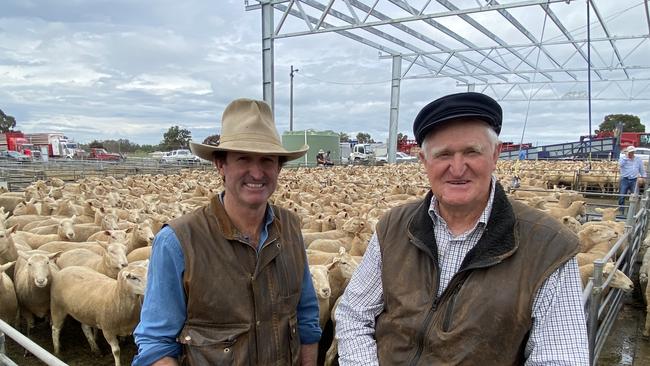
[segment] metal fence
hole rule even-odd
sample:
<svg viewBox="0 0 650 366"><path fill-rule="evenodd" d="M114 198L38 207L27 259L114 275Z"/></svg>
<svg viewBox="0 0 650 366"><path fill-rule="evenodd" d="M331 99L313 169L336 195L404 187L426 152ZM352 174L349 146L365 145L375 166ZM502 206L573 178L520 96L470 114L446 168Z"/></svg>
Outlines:
<svg viewBox="0 0 650 366"><path fill-rule="evenodd" d="M23 190L32 183L38 180L45 180L49 178L58 178L68 182L73 182L85 177L98 176L112 176L119 179L130 175L145 174L157 175L162 174L175 174L184 169L213 169L211 165L207 163L161 163L157 160L148 158L130 158L121 162L96 161L92 160L50 160L46 162L12 162L4 161L0 162L0 185L4 186L11 191L19 191Z"/></svg>
<svg viewBox="0 0 650 366"><path fill-rule="evenodd" d="M50 353L2 320L0 320L0 365L13 366L17 365L5 355L5 334L40 360L46 364L52 366L66 366L68 365Z"/></svg>
<svg viewBox="0 0 650 366"><path fill-rule="evenodd" d="M635 194L631 195L627 215L624 235L622 235L611 249L604 257L594 261L594 267L593 276L583 290L583 303L587 317L591 364L596 366L598 358L623 302L623 294L622 290L608 287L615 275L614 270L605 278L603 271L605 264L610 261L615 262L615 268L623 272L631 278L640 248L648 228L648 223L650 204L650 198L647 190L642 196Z"/></svg>

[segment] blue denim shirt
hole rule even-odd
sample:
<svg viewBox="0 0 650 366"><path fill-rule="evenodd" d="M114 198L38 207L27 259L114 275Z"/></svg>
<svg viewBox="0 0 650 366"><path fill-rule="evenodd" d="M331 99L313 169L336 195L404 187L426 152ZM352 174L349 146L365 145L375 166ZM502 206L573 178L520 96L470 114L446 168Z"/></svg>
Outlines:
<svg viewBox="0 0 650 366"><path fill-rule="evenodd" d="M177 358L182 354L182 346L175 340L186 320L186 301L183 284L184 258L178 238L171 227L165 226L156 236L154 242L149 264L148 278L144 301L141 313L141 319L134 332L135 341L138 347L138 354L134 357L132 366L149 365L166 356ZM321 334L319 322L318 304L308 265L304 266L302 291L297 310L297 316L300 339L302 344L313 344L319 341ZM268 236L268 227L273 221L274 215L271 207L267 206L265 224L261 233L258 251Z"/></svg>

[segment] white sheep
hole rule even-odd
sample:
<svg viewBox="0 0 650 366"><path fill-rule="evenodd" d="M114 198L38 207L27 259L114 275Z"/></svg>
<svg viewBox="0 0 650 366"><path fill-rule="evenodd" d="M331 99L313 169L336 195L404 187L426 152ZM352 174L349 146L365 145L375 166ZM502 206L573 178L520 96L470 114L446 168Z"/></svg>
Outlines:
<svg viewBox="0 0 650 366"><path fill-rule="evenodd" d="M127 259L129 263L131 263L137 261L145 260L150 258L152 248L151 246L148 246L144 247L138 248L134 250L127 254Z"/></svg>
<svg viewBox="0 0 650 366"><path fill-rule="evenodd" d="M111 278L117 278L118 272L128 265L126 254L126 245L119 243L110 243L96 242L100 245L105 248L105 252L101 256L92 251L87 249L73 249L62 253L57 260L56 263L60 268L64 268L72 266L85 266Z"/></svg>
<svg viewBox="0 0 650 366"><path fill-rule="evenodd" d="M615 288L619 288L626 292L632 291L634 287L633 283L630 278L621 271L615 268L613 262L607 262L603 268L603 281L607 278L614 269L615 272L611 282L610 281L609 287ZM588 282L590 277L593 276L594 264L590 263L583 266L579 267L580 274L583 286L584 288Z"/></svg>
<svg viewBox="0 0 650 366"><path fill-rule="evenodd" d="M309 267L314 288L318 300L319 314L319 321L321 329L324 329L330 315L329 309L330 309L329 303L331 292L328 275L328 270L326 266L322 265L310 265Z"/></svg>
<svg viewBox="0 0 650 366"><path fill-rule="evenodd" d="M59 270L54 261L61 253L51 253L38 250L26 251L28 252L18 251L19 257L15 265L14 278L14 283L21 316L25 318L27 322L27 336L34 324L34 316L41 318L45 317L49 313L50 301L50 289L52 281L52 275Z"/></svg>
<svg viewBox="0 0 650 366"><path fill-rule="evenodd" d="M60 355L60 334L65 318L69 315L81 323L82 329L93 352L99 353L99 349L93 336L92 327L100 328L106 340L110 345L116 366L120 366L120 348L117 336L129 336L139 321L140 306L140 298L143 294L146 287L147 275L146 267L138 265L132 265L120 270L116 281L86 267L66 267L56 274L52 289L51 305L52 323L52 337L55 353Z"/></svg>
<svg viewBox="0 0 650 366"><path fill-rule="evenodd" d="M13 282L9 276L5 272L16 262L11 262L0 265L0 319L9 324L16 326L18 325L18 305L15 288Z"/></svg>
<svg viewBox="0 0 650 366"><path fill-rule="evenodd" d="M56 234L38 234L22 231L17 231L13 236L16 242L30 246L33 249L37 249L44 244L53 241L73 241L76 237L73 221L72 219L64 219L59 221Z"/></svg>

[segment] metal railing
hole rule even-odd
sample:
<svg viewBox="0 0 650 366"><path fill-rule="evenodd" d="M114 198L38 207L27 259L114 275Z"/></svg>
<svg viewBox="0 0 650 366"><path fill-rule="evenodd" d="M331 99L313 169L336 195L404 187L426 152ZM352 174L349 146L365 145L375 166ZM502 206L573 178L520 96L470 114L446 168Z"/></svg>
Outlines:
<svg viewBox="0 0 650 366"><path fill-rule="evenodd" d="M629 204L624 233L604 257L594 261L593 275L584 289L582 298L587 318L591 364L595 366L602 348L622 306L623 300L623 290L609 287L615 275L615 271L611 271L607 277L604 276L604 266L610 261L614 263L614 267L624 273L628 278L632 276L633 268L648 226L650 199L647 189L642 197L635 193L631 195Z"/></svg>
<svg viewBox="0 0 650 366"><path fill-rule="evenodd" d="M66 366L68 365L50 353L2 320L0 320L0 365L12 366L16 365L5 353L5 335L12 339L26 350L42 361L46 364L52 366Z"/></svg>

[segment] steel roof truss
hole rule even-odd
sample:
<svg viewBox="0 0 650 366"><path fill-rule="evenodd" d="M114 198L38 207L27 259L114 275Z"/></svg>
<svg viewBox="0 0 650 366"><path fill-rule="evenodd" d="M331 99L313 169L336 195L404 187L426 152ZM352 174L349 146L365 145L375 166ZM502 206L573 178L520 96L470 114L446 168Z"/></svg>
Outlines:
<svg viewBox="0 0 650 366"><path fill-rule="evenodd" d="M399 54L399 52L371 41L348 31L338 30L337 33L351 39L387 53L395 55ZM414 62L433 73L437 72L432 67L423 62ZM468 84L467 80L460 76L443 73L443 75L450 77ZM293 9L288 9L292 16L301 17L300 12ZM276 4L276 7L282 11L287 10L287 6L280 4ZM306 17L310 22L315 23L319 20L317 19L305 14ZM323 27L335 27L325 22L323 22ZM477 79L485 82L487 81L484 79ZM408 60L412 57L404 57Z"/></svg>
<svg viewBox="0 0 650 366"><path fill-rule="evenodd" d="M359 18L358 17L354 9L350 3L349 0L343 0L347 6L351 14L355 21L355 24L360 24Z"/></svg>
<svg viewBox="0 0 650 366"><path fill-rule="evenodd" d="M330 0L324 11L323 11L321 16L318 21L319 22L315 25L315 29L320 29L333 4L334 4L335 0Z"/></svg>
<svg viewBox="0 0 650 366"><path fill-rule="evenodd" d="M432 46L440 49L449 51L448 47L447 47L424 35L400 23L390 25ZM359 1L355 0L348 0L358 8L363 11L371 11L371 15L375 17L380 20L389 19L389 17L382 13L378 11L370 9L364 4ZM491 71L485 67L481 67L478 63L462 55L456 56L459 57L461 62L466 61L474 66L478 66L482 70L487 72ZM501 78L504 80L506 78Z"/></svg>
<svg viewBox="0 0 650 366"><path fill-rule="evenodd" d="M540 41L531 33L513 16L507 10L503 9L496 10L515 27L530 40L533 44L537 45L547 58L558 67L560 66L559 62L542 46ZM489 1L489 5L497 5L499 4L497 0ZM575 80L577 80L577 75L566 72Z"/></svg>
<svg viewBox="0 0 650 366"><path fill-rule="evenodd" d="M424 53L419 48L404 42L398 38L373 27L365 27L361 29L395 44L399 46L417 53ZM348 23L352 23L354 19L347 15L339 12L334 9L330 9L330 15ZM314 0L302 0L305 4L313 7L322 11L323 5ZM417 33L409 28L400 24L394 24L401 30L411 31ZM427 55L426 57L438 63L444 62L438 58ZM450 65L449 68L459 73L459 69ZM483 77L477 80L486 81ZM462 75L467 76L473 77L472 75Z"/></svg>
<svg viewBox="0 0 650 366"><path fill-rule="evenodd" d="M609 42L615 55L620 65L624 66L623 60L617 47L613 40L611 40L611 34L604 19L603 19L601 14L593 0L588 0L591 6L591 9L593 9L600 24L607 38L610 38ZM630 76L624 68L625 75L629 78Z"/></svg>
<svg viewBox="0 0 650 366"><path fill-rule="evenodd" d="M462 43L474 50L478 47L470 42L470 41L454 32L448 28L432 19L423 19L423 21L456 40L457 41ZM430 1L427 2L425 6L422 10L418 11L414 7L410 6L406 0L389 0L390 2L404 10L414 15L421 15L424 10L428 5ZM509 69L506 64L502 65L497 62L493 60L492 61L496 64L505 69ZM477 52L485 56L485 54L482 50Z"/></svg>
<svg viewBox="0 0 650 366"><path fill-rule="evenodd" d="M372 6L366 14L364 18L363 23L365 23L373 10L374 10L379 1L380 0L375 0L374 4Z"/></svg>
<svg viewBox="0 0 650 366"><path fill-rule="evenodd" d="M276 35L279 33L286 20L290 10L292 8L294 0L291 0L291 3L287 6L285 11L283 12L279 22L278 23L273 34Z"/></svg>
<svg viewBox="0 0 650 366"><path fill-rule="evenodd" d="M506 42L483 26L468 15L460 13L458 16L488 37L497 43L503 46L508 50L515 56L519 58L533 68L537 68L537 65L533 65L530 61L526 59L517 52L509 47ZM435 0L439 3L448 9L454 11L461 10L447 0ZM553 80L551 75L545 73L541 73L549 80Z"/></svg>
<svg viewBox="0 0 650 366"><path fill-rule="evenodd" d="M551 9L550 4L544 3L546 4L539 4L546 13L568 40L570 40L573 45L583 58L585 62L589 62L587 56L582 49L578 48L573 37L568 30L560 20ZM602 79L602 75L599 73L597 73L598 77Z"/></svg>
<svg viewBox="0 0 650 366"><path fill-rule="evenodd" d="M634 46L623 58L623 62L624 61L634 53L643 43L648 42L648 38L642 38L639 43Z"/></svg>
<svg viewBox="0 0 650 366"><path fill-rule="evenodd" d="M418 55L409 63L409 64L404 72L402 73L401 78L404 78L408 73L411 69L412 67L418 59L419 58L422 56Z"/></svg>

